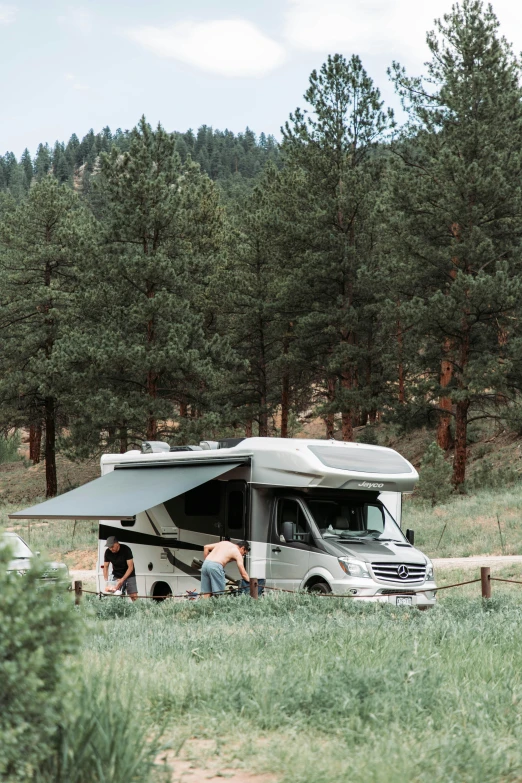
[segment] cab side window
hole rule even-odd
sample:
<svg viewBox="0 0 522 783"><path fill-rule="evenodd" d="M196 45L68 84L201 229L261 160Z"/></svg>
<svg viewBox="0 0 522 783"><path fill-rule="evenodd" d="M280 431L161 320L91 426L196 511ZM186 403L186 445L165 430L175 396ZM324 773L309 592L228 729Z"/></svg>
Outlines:
<svg viewBox="0 0 522 783"><path fill-rule="evenodd" d="M308 527L306 519L302 509L297 501L289 499L281 499L278 503L277 525L276 538L282 543L286 541L283 531L289 529L288 525L283 527L285 522L291 523L292 536L292 540L298 541L305 539L305 534L308 533Z"/></svg>
<svg viewBox="0 0 522 783"><path fill-rule="evenodd" d="M365 504L364 508L365 522L365 530L374 530L382 533L384 529L384 516L382 508L376 505Z"/></svg>

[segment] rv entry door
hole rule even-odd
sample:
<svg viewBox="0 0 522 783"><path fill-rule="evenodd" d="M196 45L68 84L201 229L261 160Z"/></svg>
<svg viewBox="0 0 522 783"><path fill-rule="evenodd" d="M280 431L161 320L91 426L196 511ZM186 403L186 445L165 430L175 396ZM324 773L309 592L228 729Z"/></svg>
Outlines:
<svg viewBox="0 0 522 783"><path fill-rule="evenodd" d="M246 538L246 519L247 497L247 485L245 481L234 480L226 483L226 489L225 537L235 540L242 540Z"/></svg>
<svg viewBox="0 0 522 783"><path fill-rule="evenodd" d="M299 501L294 498L278 498L276 511L271 530L269 552L270 558L267 565L267 576L272 586L292 590L298 589L307 573L309 568L311 533L304 511Z"/></svg>

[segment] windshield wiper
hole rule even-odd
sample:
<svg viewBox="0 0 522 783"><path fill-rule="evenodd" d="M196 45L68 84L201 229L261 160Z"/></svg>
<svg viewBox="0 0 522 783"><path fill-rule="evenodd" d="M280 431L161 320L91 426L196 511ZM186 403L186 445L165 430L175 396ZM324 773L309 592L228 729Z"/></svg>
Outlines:
<svg viewBox="0 0 522 783"><path fill-rule="evenodd" d="M373 537L372 536L373 540L385 542L401 543L403 543L399 540L388 538Z"/></svg>
<svg viewBox="0 0 522 783"><path fill-rule="evenodd" d="M369 539L366 537L348 536L344 536L341 534L337 536L343 541L365 541Z"/></svg>

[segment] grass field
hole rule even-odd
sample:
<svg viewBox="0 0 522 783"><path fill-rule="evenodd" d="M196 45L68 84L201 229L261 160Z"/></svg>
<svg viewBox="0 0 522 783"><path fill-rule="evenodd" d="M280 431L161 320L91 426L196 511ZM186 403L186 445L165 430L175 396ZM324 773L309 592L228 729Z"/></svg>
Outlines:
<svg viewBox="0 0 522 783"><path fill-rule="evenodd" d="M86 633L78 661L81 674L71 684L87 693L106 693L110 703L124 705L130 701L141 737L162 736L154 783L206 783L230 778L233 783L508 783L522 782L522 587L493 582L493 600L483 604L478 583L440 593L438 605L428 612L317 596L272 594L256 603L245 597L193 602L129 602L115 598L86 597L79 610L86 620ZM505 489L458 497L435 509L406 501L402 526L415 529L417 546L432 558L488 554L522 554L522 489ZM97 524L86 522L60 521L13 525L6 518L10 510L27 504L21 501L1 507L0 525L14 528L44 555L66 561L71 567L92 568L96 564ZM439 586L478 577L477 567L440 571L435 575ZM493 568L493 575L522 580L518 565ZM93 701L94 713L104 715L104 695Z"/></svg>
<svg viewBox="0 0 522 783"><path fill-rule="evenodd" d="M310 596L271 596L256 603L245 597L193 603L132 604L116 599L86 601L81 611L95 615L82 652L83 667L94 675L105 671L115 678L114 685L129 694L152 734L158 727L163 733L164 749L158 758L163 780L200 782L217 774L225 777L242 768L282 783L399 783L498 782L521 781L522 769L522 592L495 585L495 598L485 607L479 598L448 591L435 609L423 613L406 609Z"/></svg>
<svg viewBox="0 0 522 783"><path fill-rule="evenodd" d="M522 486L513 489L483 490L472 494L455 497L447 503L434 508L407 500L403 506L402 529L413 528L416 535L415 544L430 557L463 557L484 554L498 555L505 554L522 554ZM499 524L502 537L499 532Z"/></svg>

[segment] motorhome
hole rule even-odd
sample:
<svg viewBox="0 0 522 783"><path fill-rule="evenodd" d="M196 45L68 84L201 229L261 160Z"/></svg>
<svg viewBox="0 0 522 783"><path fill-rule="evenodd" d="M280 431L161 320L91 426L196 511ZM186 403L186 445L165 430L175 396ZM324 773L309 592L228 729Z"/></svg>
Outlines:
<svg viewBox="0 0 522 783"><path fill-rule="evenodd" d="M202 442L199 446L173 447L161 442L145 442L140 450L101 456L101 478L33 507L10 515L13 519L99 519L98 589L104 590L102 567L107 537L112 534L133 549L139 594L159 598L199 591L200 572L192 560L200 558L204 544L227 538L236 541L246 538L252 546L245 565L251 576L266 580L266 587L348 595L360 599L425 607L434 605L436 596L432 562L414 546L413 531L401 531L402 493L411 493L419 477L414 467L395 450L372 445L338 441L255 437ZM231 579L239 578L236 566L226 568Z"/></svg>

